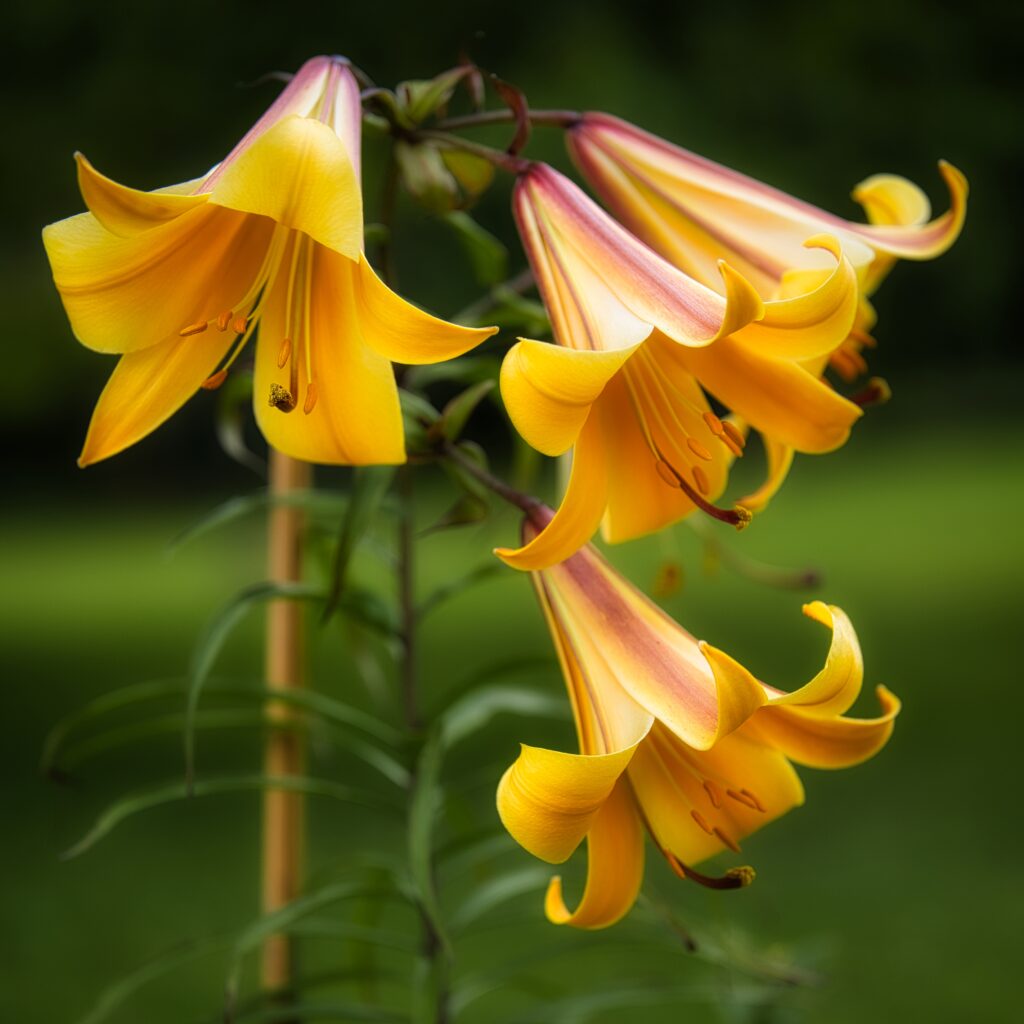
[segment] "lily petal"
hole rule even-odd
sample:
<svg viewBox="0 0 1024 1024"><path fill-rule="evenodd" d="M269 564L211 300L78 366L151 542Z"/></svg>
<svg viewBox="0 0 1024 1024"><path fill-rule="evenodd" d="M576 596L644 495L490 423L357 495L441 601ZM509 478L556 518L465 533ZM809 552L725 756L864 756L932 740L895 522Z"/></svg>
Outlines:
<svg viewBox="0 0 1024 1024"><path fill-rule="evenodd" d="M287 332L287 275L280 274L261 321L256 361L253 398L257 423L270 444L292 457L320 464L397 464L405 462L403 426L397 388L390 362L364 341L364 309L358 284L358 267L352 261L324 247L313 245L310 258L311 290L308 365L306 351L298 345L292 357L298 360L297 380L306 391L295 396L297 407L286 413L268 403L272 384L291 387L290 366L279 367L279 356ZM315 397L310 401L307 385L307 366L311 367ZM293 244L310 244L301 238Z"/></svg>
<svg viewBox="0 0 1024 1024"><path fill-rule="evenodd" d="M754 513L762 512L782 486L791 468L794 456L794 449L761 434L766 455L767 467L765 479L758 489L739 500L738 504Z"/></svg>
<svg viewBox="0 0 1024 1024"><path fill-rule="evenodd" d="M145 437L164 422L198 391L202 383L214 372L236 338L232 334L213 331L203 338L174 336L140 351L122 355L96 405L78 463L82 468L116 454Z"/></svg>
<svg viewBox="0 0 1024 1024"><path fill-rule="evenodd" d="M360 184L344 143L328 125L312 118L289 116L273 125L251 143L221 171L209 195L209 203L246 213L263 215L286 227L303 232L327 247L354 260L359 260L363 241L362 202Z"/></svg>
<svg viewBox="0 0 1024 1024"><path fill-rule="evenodd" d="M356 294L360 305L363 336L376 352L394 362L416 365L452 359L472 349L497 332L498 327L470 328L453 324L433 316L403 299L384 284L376 274L364 255L360 255L356 283Z"/></svg>
<svg viewBox="0 0 1024 1024"><path fill-rule="evenodd" d="M643 831L626 782L620 779L592 822L588 837L588 875L583 897L575 911L569 911L564 901L561 878L557 876L551 880L545 899L545 912L550 922L588 929L597 929L610 926L623 917L635 903L642 882L644 861Z"/></svg>
<svg viewBox="0 0 1024 1024"><path fill-rule="evenodd" d="M753 737L776 748L797 763L818 768L839 768L853 766L870 758L885 745L892 733L895 719L901 708L900 700L882 685L875 689L883 713L875 719L853 719L839 716L829 717L817 713L815 709L773 706L762 709L745 727Z"/></svg>
<svg viewBox="0 0 1024 1024"><path fill-rule="evenodd" d="M97 171L82 153L75 153L79 188L88 208L102 226L112 233L122 237L130 237L163 224L207 202L207 196L159 190L151 192L137 190L120 184Z"/></svg>
<svg viewBox="0 0 1024 1024"><path fill-rule="evenodd" d="M188 325L215 317L245 294L260 265L274 226L231 211L204 204L150 229L125 238L112 234L89 212L47 226L42 233L54 278L75 335L87 348L106 353L132 353L166 340Z"/></svg>
<svg viewBox="0 0 1024 1024"><path fill-rule="evenodd" d="M561 863L570 856L591 828L633 755L636 745L612 753L591 755L562 753L523 744L518 758L506 772L498 786L497 805L502 822L516 841L535 856L550 863Z"/></svg>
<svg viewBox="0 0 1024 1024"><path fill-rule="evenodd" d="M562 454L575 442L595 402L608 382L636 350L637 346L609 351L575 349L521 338L508 352L502 364L500 380L502 398L515 428L530 445L545 454L555 456Z"/></svg>
<svg viewBox="0 0 1024 1024"><path fill-rule="evenodd" d="M517 549L497 548L494 553L513 568L524 570L540 570L561 561L573 554L592 537L599 527L607 499L607 468L601 448L600 425L592 413L581 430L574 449L568 486L558 511L546 527L525 545Z"/></svg>

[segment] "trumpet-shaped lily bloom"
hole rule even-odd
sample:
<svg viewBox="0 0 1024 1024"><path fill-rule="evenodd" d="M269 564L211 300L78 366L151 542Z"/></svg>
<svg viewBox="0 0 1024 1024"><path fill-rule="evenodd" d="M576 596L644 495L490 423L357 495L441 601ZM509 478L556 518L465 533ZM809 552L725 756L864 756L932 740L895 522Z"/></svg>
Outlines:
<svg viewBox="0 0 1024 1024"><path fill-rule="evenodd" d="M898 175L876 174L855 187L853 196L865 209L869 224L859 224L831 214L730 169L678 147L607 114L586 113L566 136L571 154L585 176L619 220L666 259L711 288L719 287L718 260L725 259L768 300L814 288L828 271L815 267L804 245L808 239L826 232L839 240L858 273L861 293L856 315L848 331L831 352L815 353L803 365L819 374L829 360L840 375L850 381L867 369L861 350L873 346L875 315L869 299L897 259L926 260L940 255L953 244L963 227L968 189L964 175L945 161L938 166L950 192L950 210L931 221L929 200L917 186ZM781 482L792 456L792 447L766 431L771 472L768 483L747 506L760 508Z"/></svg>
<svg viewBox="0 0 1024 1024"><path fill-rule="evenodd" d="M323 463L400 463L405 459L403 428L391 361L429 364L461 354L494 332L490 329L470 330L440 321L399 298L380 281L364 256L360 164L361 109L358 83L344 59L319 56L307 62L228 157L203 178L148 193L125 187L98 173L82 155L77 157L80 188L89 212L49 225L42 233L55 280L76 337L87 347L121 357L98 402L79 462L84 466L117 453L152 432L202 387L217 387L251 337L257 333L254 394L256 420L269 443L292 457Z"/></svg>
<svg viewBox="0 0 1024 1024"><path fill-rule="evenodd" d="M679 876L716 888L737 888L753 878L750 867L732 868L719 878L702 874L694 865L722 851L740 852L739 841L803 802L804 792L791 762L822 768L848 767L869 758L888 741L900 704L884 686L876 689L883 713L873 720L844 717L860 692L864 668L854 628L840 609L817 602L805 606L804 613L833 632L824 666L811 681L789 693L761 682L721 650L698 641L612 569L590 545L563 563L532 576L560 661L574 713L580 754L525 746L498 786L497 805L506 828L527 851L550 863L563 863L586 837L588 846L588 876L582 898L573 911L566 906L559 877L551 879L545 909L551 921L594 929L612 924L632 908L642 882L645 830ZM534 535L541 524L527 523L527 536Z"/></svg>
<svg viewBox="0 0 1024 1024"><path fill-rule="evenodd" d="M522 338L508 353L501 371L502 394L513 423L528 443L547 455L559 455L573 448L572 472L557 516L526 548L497 552L517 569L540 569L570 555L602 525L605 538L616 542L654 531L698 508L739 525L750 519L745 509L720 510L711 504L725 488L730 461L743 452L744 434L731 420L722 421L710 407L705 388L743 419L801 451L826 452L842 444L861 411L802 366L802 362L833 350L848 333L858 303L856 273L834 237L822 234L808 240L831 265L811 286L768 301L728 263L716 264L717 288L696 280L669 263L617 223L570 181L545 165L535 165L517 181L513 203L520 234L552 322L555 345Z"/></svg>

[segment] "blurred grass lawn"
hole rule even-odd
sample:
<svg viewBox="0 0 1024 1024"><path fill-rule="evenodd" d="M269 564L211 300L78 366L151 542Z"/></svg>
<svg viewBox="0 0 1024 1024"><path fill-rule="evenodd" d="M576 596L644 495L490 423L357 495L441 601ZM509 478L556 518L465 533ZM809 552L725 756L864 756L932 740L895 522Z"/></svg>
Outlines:
<svg viewBox="0 0 1024 1024"><path fill-rule="evenodd" d="M885 681L906 703L889 750L859 769L839 773L805 772L808 805L745 844L744 858L758 867L758 882L742 894L715 894L669 881L662 865L651 862L649 875L690 925L743 928L762 947L786 946L827 975L827 985L797 998L807 1019L816 1022L1009 1020L1019 998L1011 951L1018 947L1024 884L1017 866L1022 830L1010 762L1024 705L1014 656L1019 650L1022 549L1012 518L1024 501L1020 430L979 425L889 436L879 427L828 459L803 459L770 512L742 536L722 539L765 561L823 569L822 596L850 613L865 650L868 686L858 710L869 714L872 684ZM57 503L5 515L3 611L9 709L4 797L9 825L0 853L10 888L4 901L3 1019L48 1024L77 1020L107 982L182 938L234 928L254 915L256 797L225 797L153 811L124 825L97 848L66 864L56 857L112 795L181 771L177 742L156 743L100 761L69 789L42 782L34 772L43 736L54 721L94 695L128 683L183 672L193 639L213 609L260 573L259 520L198 539L168 561L162 547L198 510L128 505L84 512L72 493ZM789 688L815 668L825 648L823 632L798 614L803 595L765 589L727 572L702 575L697 541L682 527L676 533L687 573L684 588L666 604L690 630L727 650L767 680ZM425 624L423 674L435 692L498 656L548 649L527 582L509 572L450 602ZM577 937L580 953L566 960L572 987L700 983L709 970L683 953L634 959L617 947L624 933ZM143 993L114 1020L167 1024L217 1018L223 961L214 957ZM472 754L467 781L480 825L495 824L490 794L519 740L570 743L568 726L503 718ZM315 865L398 835L347 806L315 803ZM420 582L425 590L456 565L481 564L495 539L512 535L513 519L504 513L489 525L427 540ZM613 559L647 587L667 549L661 538L614 550ZM477 966L507 955L500 919L466 947L464 962ZM252 744L202 738L201 764L255 762ZM224 664L241 671L258 666L256 616L231 645ZM537 891L517 900L517 921L542 913ZM687 1005L694 1022L749 1018ZM510 846L501 862L518 871L532 862ZM675 1020L678 1011L651 1010L628 1020ZM358 684L334 678L317 684L340 695ZM525 934L546 943L555 929L537 922ZM553 661L534 681L560 687ZM492 1019L485 1000L465 1020ZM316 639L329 657L333 641Z"/></svg>

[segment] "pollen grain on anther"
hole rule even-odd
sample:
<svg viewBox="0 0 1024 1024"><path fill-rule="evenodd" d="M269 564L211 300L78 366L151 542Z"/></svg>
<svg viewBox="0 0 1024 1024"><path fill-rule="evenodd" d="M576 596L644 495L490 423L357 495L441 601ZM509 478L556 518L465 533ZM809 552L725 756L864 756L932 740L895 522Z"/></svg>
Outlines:
<svg viewBox="0 0 1024 1024"><path fill-rule="evenodd" d="M295 407L296 403L292 394L288 389L277 383L270 384L269 405L278 409L283 412L290 413Z"/></svg>

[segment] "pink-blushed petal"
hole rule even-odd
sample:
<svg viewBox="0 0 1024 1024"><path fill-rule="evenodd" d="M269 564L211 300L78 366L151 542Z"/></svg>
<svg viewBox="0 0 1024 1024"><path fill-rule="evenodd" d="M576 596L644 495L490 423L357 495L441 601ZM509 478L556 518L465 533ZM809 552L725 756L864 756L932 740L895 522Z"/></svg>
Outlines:
<svg viewBox="0 0 1024 1024"><path fill-rule="evenodd" d="M497 548L494 553L513 568L524 570L539 570L568 558L590 539L597 530L604 512L607 496L607 469L601 441L600 426L592 413L584 425L576 442L568 485L558 510L548 526L519 549Z"/></svg>
<svg viewBox="0 0 1024 1024"><path fill-rule="evenodd" d="M55 281L76 338L89 348L106 353L132 353L162 342L189 325L213 319L245 295L261 263L273 229L271 223L205 204L131 237L120 237L105 229L90 212L46 226L42 235Z"/></svg>
<svg viewBox="0 0 1024 1024"><path fill-rule="evenodd" d="M108 232L123 237L130 237L173 220L207 201L208 197L161 190L150 192L137 190L120 184L98 172L82 153L75 153L79 187L83 198L91 213Z"/></svg>
<svg viewBox="0 0 1024 1024"><path fill-rule="evenodd" d="M772 746L797 763L818 768L840 768L853 766L870 758L885 745L892 733L895 719L901 708L900 700L882 685L875 690L883 712L879 717L871 719L853 719L836 715L828 716L819 714L816 709L782 706L764 707L745 727L757 741Z"/></svg>
<svg viewBox="0 0 1024 1024"><path fill-rule="evenodd" d="M551 922L586 929L598 929L610 926L623 917L634 905L641 886L644 866L643 831L627 784L621 779L593 819L588 836L588 875L583 897L574 911L570 911L564 901L561 878L557 876L551 880L545 899L545 913Z"/></svg>
<svg viewBox="0 0 1024 1024"><path fill-rule="evenodd" d="M282 226L303 232L327 247L353 260L359 260L363 241L362 201L360 184L344 143L329 126L311 118L289 116L270 127L240 153L220 172L208 197L211 204L269 218Z"/></svg>
<svg viewBox="0 0 1024 1024"><path fill-rule="evenodd" d="M502 398L515 428L530 445L545 454L555 456L562 454L575 442L595 402L610 379L619 371L637 347L608 351L578 350L521 338L508 352L503 362L500 379Z"/></svg>

